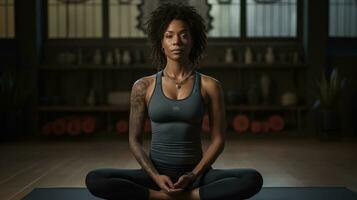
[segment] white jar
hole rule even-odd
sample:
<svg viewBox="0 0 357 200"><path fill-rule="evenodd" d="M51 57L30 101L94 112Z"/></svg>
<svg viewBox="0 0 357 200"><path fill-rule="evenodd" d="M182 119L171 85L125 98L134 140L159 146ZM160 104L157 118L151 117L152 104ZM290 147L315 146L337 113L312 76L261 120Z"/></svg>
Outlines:
<svg viewBox="0 0 357 200"><path fill-rule="evenodd" d="M253 57L252 52L250 47L247 47L245 51L244 58L244 63L247 64L252 64L253 60Z"/></svg>
<svg viewBox="0 0 357 200"><path fill-rule="evenodd" d="M228 63L232 63L234 61L233 50L232 48L226 48L225 55L225 62Z"/></svg>
<svg viewBox="0 0 357 200"><path fill-rule="evenodd" d="M281 104L284 106L293 106L297 104L297 95L295 93L291 92L287 91L289 92L284 93L281 97Z"/></svg>

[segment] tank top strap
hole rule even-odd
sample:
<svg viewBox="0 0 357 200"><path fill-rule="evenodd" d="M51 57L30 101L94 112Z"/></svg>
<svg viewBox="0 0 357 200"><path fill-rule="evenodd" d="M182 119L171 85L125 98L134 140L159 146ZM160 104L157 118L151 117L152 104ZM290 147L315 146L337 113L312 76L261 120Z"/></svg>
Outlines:
<svg viewBox="0 0 357 200"><path fill-rule="evenodd" d="M161 87L162 77L161 79L163 71L161 69L160 71L156 73L156 87Z"/></svg>
<svg viewBox="0 0 357 200"><path fill-rule="evenodd" d="M201 76L199 72L195 70L194 69L195 77L195 82L194 82L195 84L193 90L195 93L198 92L200 92L201 80Z"/></svg>

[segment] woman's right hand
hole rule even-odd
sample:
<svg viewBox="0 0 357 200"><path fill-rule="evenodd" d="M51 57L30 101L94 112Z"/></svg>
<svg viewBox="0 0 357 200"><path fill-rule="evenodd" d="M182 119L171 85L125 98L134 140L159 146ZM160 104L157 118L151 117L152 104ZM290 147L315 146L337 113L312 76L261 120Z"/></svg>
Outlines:
<svg viewBox="0 0 357 200"><path fill-rule="evenodd" d="M167 193L169 193L171 188L173 188L173 184L170 178L171 177L169 177L165 175L158 175L155 177L155 181L161 189Z"/></svg>

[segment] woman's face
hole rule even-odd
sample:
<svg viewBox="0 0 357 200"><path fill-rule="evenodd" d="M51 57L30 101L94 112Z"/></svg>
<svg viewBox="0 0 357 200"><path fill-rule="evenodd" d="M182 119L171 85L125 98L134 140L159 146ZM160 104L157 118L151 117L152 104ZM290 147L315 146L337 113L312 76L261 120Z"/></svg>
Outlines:
<svg viewBox="0 0 357 200"><path fill-rule="evenodd" d="M190 52L192 45L192 40L189 28L185 22L181 20L172 20L165 31L164 34L162 41L162 47L167 58L168 59L175 61L182 62L188 61Z"/></svg>

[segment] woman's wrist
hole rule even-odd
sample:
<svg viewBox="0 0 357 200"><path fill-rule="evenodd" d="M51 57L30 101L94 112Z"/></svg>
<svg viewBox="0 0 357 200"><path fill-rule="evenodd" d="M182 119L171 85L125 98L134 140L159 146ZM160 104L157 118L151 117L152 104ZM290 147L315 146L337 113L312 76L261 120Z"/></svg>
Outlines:
<svg viewBox="0 0 357 200"><path fill-rule="evenodd" d="M187 176L193 181L196 179L197 175L195 173L191 172L186 172L185 175Z"/></svg>
<svg viewBox="0 0 357 200"><path fill-rule="evenodd" d="M161 174L156 173L152 175L152 178L156 183L158 179L160 175Z"/></svg>

